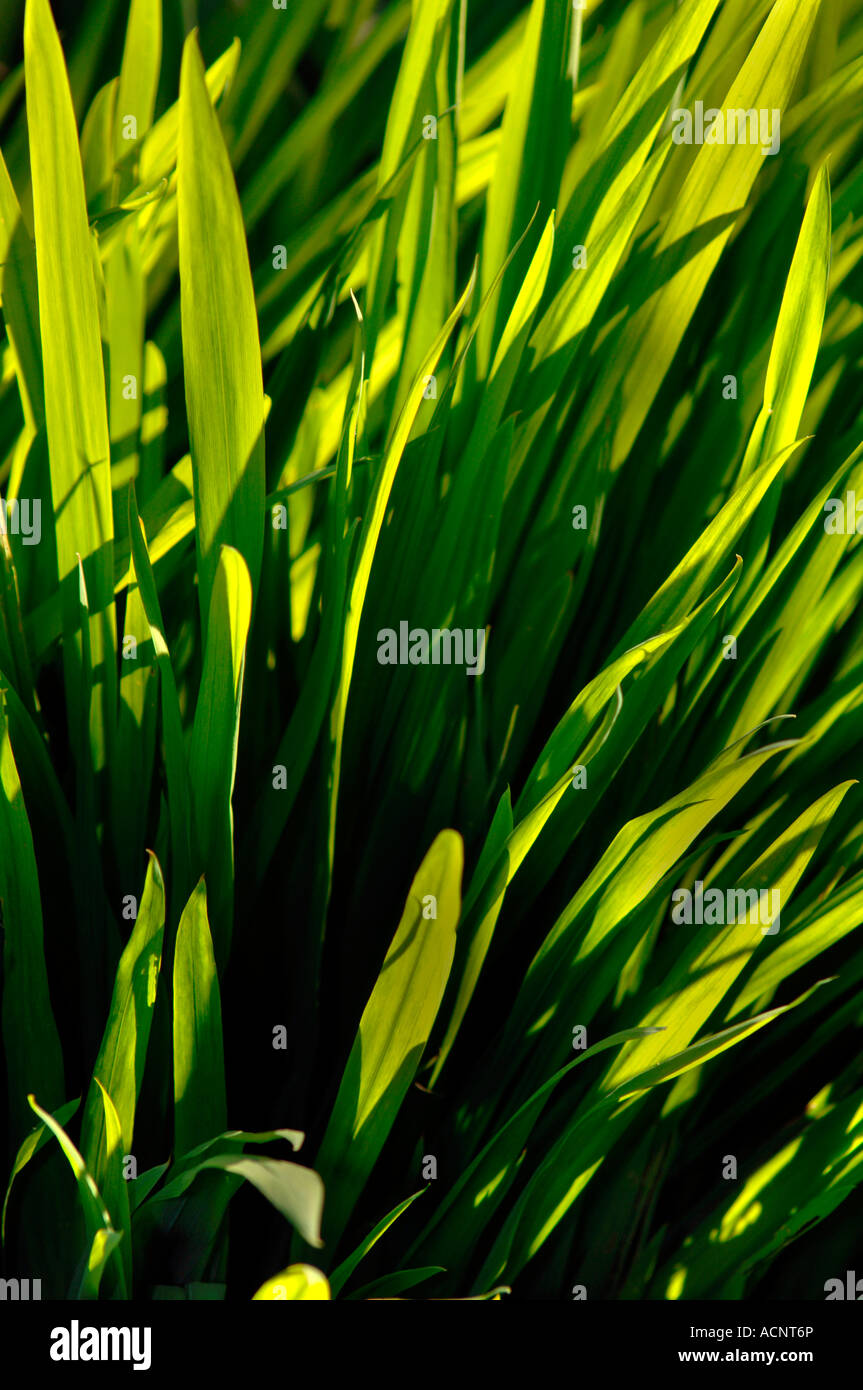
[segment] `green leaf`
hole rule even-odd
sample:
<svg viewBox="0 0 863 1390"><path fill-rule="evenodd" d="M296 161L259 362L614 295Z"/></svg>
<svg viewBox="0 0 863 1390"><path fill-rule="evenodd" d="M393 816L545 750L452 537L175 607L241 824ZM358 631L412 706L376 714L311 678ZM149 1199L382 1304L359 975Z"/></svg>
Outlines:
<svg viewBox="0 0 863 1390"><path fill-rule="evenodd" d="M619 1046L634 1038L644 1036L644 1030L636 1029L617 1033L586 1049L565 1066L559 1069L533 1093L489 1140L454 1183L409 1251L407 1257L455 1258L467 1232L471 1249L478 1243L485 1228L517 1177L520 1155L541 1113L556 1087L572 1070L606 1049Z"/></svg>
<svg viewBox="0 0 863 1390"><path fill-rule="evenodd" d="M201 1169L218 1168L248 1181L293 1225L304 1242L316 1248L321 1247L320 1228L324 1197L324 1186L317 1172L297 1164L263 1157L228 1155L211 1155L200 1164Z"/></svg>
<svg viewBox="0 0 863 1390"><path fill-rule="evenodd" d="M792 1003L760 1014L704 1038L631 1078L618 1083L608 1090L605 1082L600 1085L605 1093L621 1099L637 1094L665 1081L681 1075L718 1055L794 1007L808 996L804 995ZM651 1030L658 1034L662 1029Z"/></svg>
<svg viewBox="0 0 863 1390"><path fill-rule="evenodd" d="M235 1145L241 1146L246 1143L265 1143L278 1139L283 1139L289 1142L294 1152L300 1151L305 1139L305 1133L295 1130L282 1128L273 1130L257 1131L225 1130L214 1138L210 1138L190 1150L179 1153L175 1163L175 1169L185 1166L188 1161L202 1156L216 1144L221 1144L225 1149Z"/></svg>
<svg viewBox="0 0 863 1390"><path fill-rule="evenodd" d="M826 307L830 269L831 217L829 169L824 165L818 175L809 201L783 296L767 371L763 406L755 425L741 469L740 480L744 480L762 462L796 440L817 356Z"/></svg>
<svg viewBox="0 0 863 1390"><path fill-rule="evenodd" d="M0 1230L0 1240L5 1244L6 1215L13 1184L17 1176L42 1147L53 1132L43 1121L31 1131L19 1146L5 1193ZM58 1108L52 1116L59 1125L64 1126L80 1105L80 1099L75 1099Z"/></svg>
<svg viewBox="0 0 863 1390"><path fill-rule="evenodd" d="M355 1300L374 1298L392 1297L438 1274L447 1272L440 1266L428 1266L421 1268L400 1270L375 1280L363 1286L348 1297Z"/></svg>
<svg viewBox="0 0 863 1390"><path fill-rule="evenodd" d="M445 345L474 289L475 269L467 287L432 345L413 382L376 478L357 546L357 556L350 584L347 613L344 619L341 669L332 720L333 756L334 765L331 786L329 852L332 865L335 839L335 816L338 799L342 748L349 690L352 677L361 618L368 588L372 565L388 502L398 468L423 396L425 379L433 373Z"/></svg>
<svg viewBox="0 0 863 1390"><path fill-rule="evenodd" d="M587 437L601 426L614 396L622 392L622 406L614 431L611 467L617 469L629 453L663 379L764 161L759 145L704 145L699 152L672 212L664 226L640 290L641 307L629 316L613 352L607 352L602 379L593 392L590 409L580 426ZM726 109L782 110L788 103L819 7L817 2L803 7L794 0L777 0L744 64L721 105ZM692 253L676 257L669 276L668 249L689 244Z"/></svg>
<svg viewBox="0 0 863 1390"><path fill-rule="evenodd" d="M861 1094L859 1089L843 1102L808 1124L746 1177L737 1190L688 1235L677 1255L658 1271L653 1286L657 1296L669 1299L723 1297L725 1281L733 1274L740 1276L753 1270L758 1261L774 1256L813 1222L826 1219L848 1197L861 1178ZM826 1291L823 1276L819 1273L817 1286L819 1298ZM826 1270L831 1276L841 1275L839 1268Z"/></svg>
<svg viewBox="0 0 863 1390"><path fill-rule="evenodd" d="M48 0L27 0L24 30L25 62L46 418L60 583L64 596L64 666L70 729L79 759L87 755L78 742L81 712L89 710L89 743L96 772L108 763L116 701L116 623L113 599L113 535L108 427L95 272L96 248L88 225L80 153L66 68ZM77 569L79 555L84 563L89 605L89 638L92 666L100 675L85 705L81 668L83 643L79 630Z"/></svg>
<svg viewBox="0 0 863 1390"><path fill-rule="evenodd" d="M115 155L118 165L127 155L131 145L143 139L151 127L155 106L161 60L162 26L162 0L131 0L120 74L117 101L117 128L115 138ZM124 132L124 123L128 117L134 117L136 134L131 142ZM128 187L133 186L130 177Z"/></svg>
<svg viewBox="0 0 863 1390"><path fill-rule="evenodd" d="M189 781L191 792L196 864L206 875L216 957L222 969L227 959L232 931L234 901L233 795L246 648L253 602L252 586L246 562L238 551L226 546L221 551L210 605L203 668L189 754Z"/></svg>
<svg viewBox="0 0 863 1390"><path fill-rule="evenodd" d="M174 1062L174 1145L176 1153L185 1154L197 1145L221 1133L226 1126L226 1098L220 998L217 973L207 913L206 886L201 878L188 902L177 930L174 959L173 1016Z"/></svg>
<svg viewBox="0 0 863 1390"><path fill-rule="evenodd" d="M9 734L5 693L0 688L0 899L2 903L3 965L2 1026L14 1141L26 1126L28 1111L26 1096L37 1089L49 1107L57 1107L65 1090L63 1056L50 999L44 949L41 900L33 841Z"/></svg>
<svg viewBox="0 0 863 1390"><path fill-rule="evenodd" d="M316 1162L329 1192L325 1221L327 1241L335 1249L345 1224L389 1134L405 1096L415 1076L445 988L455 949L455 930L459 915L463 851L461 839L454 831L443 831L436 839L413 880L404 913L362 1017ZM434 899L435 918L425 915L433 909L429 899Z"/></svg>
<svg viewBox="0 0 863 1390"><path fill-rule="evenodd" d="M88 1248L92 1251L94 1239L101 1230L105 1235L114 1234L109 1214L98 1188L81 1155L61 1125L52 1115L42 1109L32 1095L27 1097L30 1107L56 1138L67 1160L75 1178L83 1214ZM113 1247L106 1245L101 1248L101 1253L107 1259Z"/></svg>
<svg viewBox="0 0 863 1390"><path fill-rule="evenodd" d="M204 70L195 34L189 34L184 47L181 78L178 177L179 250L185 389L194 477L199 590L203 631L208 632L208 614L222 545L230 545L244 555L254 593L257 588L262 558L265 490L264 453L264 399L260 347L252 281L238 195L221 131L206 87Z"/></svg>
<svg viewBox="0 0 863 1390"><path fill-rule="evenodd" d="M171 1167L170 1179L151 1199L154 1204L172 1199L187 1191L197 1176L204 1160L215 1152L220 1152L241 1154L245 1143L267 1143L279 1138L287 1140L295 1153L302 1145L304 1135L297 1131L282 1129L262 1132L234 1131L225 1131L204 1141L193 1149L179 1155Z"/></svg>
<svg viewBox="0 0 863 1390"><path fill-rule="evenodd" d="M45 428L45 411L40 338L35 249L22 217L20 206L4 159L0 153L0 264L2 268L0 291L4 323L11 348L15 355L19 389L25 420L32 431Z"/></svg>
<svg viewBox="0 0 863 1390"><path fill-rule="evenodd" d="M146 879L134 927L118 964L109 1014L86 1102L82 1126L82 1148L87 1165L101 1185L109 1158L102 1091L107 1092L115 1109L121 1132L122 1154L132 1153L136 1102L141 1088L160 970L165 918L165 893L161 869L155 855L150 854Z"/></svg>
<svg viewBox="0 0 863 1390"><path fill-rule="evenodd" d="M671 1054L681 1053L715 1010L769 930L756 919L714 930L711 941L702 946L697 936L682 952L672 976L662 983L662 998L647 1010L641 1024L663 1026L662 1037L647 1038L625 1050L613 1063L603 1080L603 1088L617 1087L631 1076L657 1066ZM770 889L770 913L774 913L774 893L782 907L805 869L837 808L853 783L847 782L827 793L799 816L764 854L742 874L738 886L747 889Z"/></svg>
<svg viewBox="0 0 863 1390"><path fill-rule="evenodd" d="M360 1244L329 1276L333 1295L337 1296L360 1262L368 1252L406 1209L428 1189L421 1189L399 1204L380 1221Z"/></svg>
<svg viewBox="0 0 863 1390"><path fill-rule="evenodd" d="M498 271L549 185L554 189L561 169L568 132L571 87L567 81L568 38L571 9L550 0L532 0L523 46L510 71L511 88L502 125L501 142L493 180L489 190L481 258L483 292ZM505 307L511 300L513 286L522 282L525 272L516 260L504 276L490 308L479 327L477 341L480 377L485 377L505 321ZM555 194L545 201L543 212L549 210Z"/></svg>
<svg viewBox="0 0 863 1390"><path fill-rule="evenodd" d="M159 675L163 733L165 744L165 763L171 828L172 856L175 886L172 891L172 905L189 890L192 871L191 828L191 798L178 694L171 660L165 636L165 629L142 522L138 514L133 487L129 489L129 525L135 577L153 645Z"/></svg>
<svg viewBox="0 0 863 1390"><path fill-rule="evenodd" d="M97 1084L104 1110L104 1149L99 1155L98 1175L97 1179L116 1234L126 1236L119 1248L118 1258L122 1273L119 1285L120 1297L131 1297L132 1274L131 1225L128 1181L124 1172L124 1158L128 1153L121 1127L120 1120L109 1093L97 1078ZM106 1262L114 1246L102 1252Z"/></svg>
<svg viewBox="0 0 863 1390"><path fill-rule="evenodd" d="M180 103L176 102L157 120L144 138L140 156L139 183L136 194L156 184L162 179L168 177L176 165L180 124ZM215 104L234 81L240 57L241 46L239 40L235 40L206 71L206 86L211 101Z"/></svg>
<svg viewBox="0 0 863 1390"><path fill-rule="evenodd" d="M795 922L764 960L760 961L746 980L726 1015L729 1020L755 1002L771 997L782 982L811 961L816 959L863 922L863 890L852 886L860 879L858 875L852 883L844 885L802 923Z"/></svg>
<svg viewBox="0 0 863 1390"><path fill-rule="evenodd" d="M115 763L112 768L112 818L116 858L121 882L131 890L145 849L147 806L143 797L130 795L130 789L148 788L152 784L156 745L156 728L159 708L157 666L152 658L151 631L138 586L133 584L128 590L125 609L123 665L119 692Z"/></svg>
<svg viewBox="0 0 863 1390"><path fill-rule="evenodd" d="M72 1296L75 1301L98 1300L102 1279L111 1256L118 1248L128 1248L128 1241L123 1242L123 1233L115 1230L100 1229L95 1232L86 1261L86 1266Z"/></svg>

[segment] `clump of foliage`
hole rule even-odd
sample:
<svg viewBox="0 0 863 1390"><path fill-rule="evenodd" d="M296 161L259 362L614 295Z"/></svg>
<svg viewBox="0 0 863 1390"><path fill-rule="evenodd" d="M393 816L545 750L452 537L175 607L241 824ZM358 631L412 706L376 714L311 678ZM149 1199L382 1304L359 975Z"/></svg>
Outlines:
<svg viewBox="0 0 863 1390"><path fill-rule="evenodd" d="M856 778L863 751L863 558L848 494L863 495L862 0L529 0L304 0L297 5L100 0L73 9L27 0L3 15L8 67L0 88L0 473L7 533L0 537L0 877L6 1150L5 1273L42 1278L45 1296L84 1298L520 1297L665 1298L813 1297L844 1267L860 1208L863 816ZM675 142L672 111L693 106L781 113L781 146ZM693 886L780 894L781 922L675 923L671 895ZM485 632L485 668L379 661L382 632Z"/></svg>

